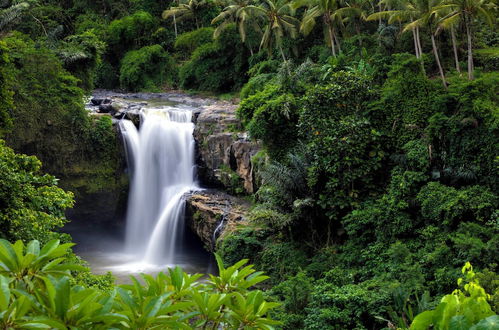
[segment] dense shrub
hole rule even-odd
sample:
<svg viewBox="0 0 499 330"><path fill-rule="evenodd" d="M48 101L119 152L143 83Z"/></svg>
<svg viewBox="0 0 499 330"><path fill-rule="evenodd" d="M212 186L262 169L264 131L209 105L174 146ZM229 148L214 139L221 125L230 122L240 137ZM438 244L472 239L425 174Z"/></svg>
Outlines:
<svg viewBox="0 0 499 330"><path fill-rule="evenodd" d="M6 68L11 76L10 86L14 99L15 107L11 113L15 128L6 137L6 142L17 151L39 157L46 169L53 173L63 173L75 159L81 157L79 150L82 140L86 139L89 120L86 112L83 107L83 91L77 86L78 80L64 70L61 63L55 55L46 49L36 46L34 42L25 36L14 34L4 40L9 49L8 55L10 60Z"/></svg>
<svg viewBox="0 0 499 330"><path fill-rule="evenodd" d="M217 248L217 249L225 263L231 264L235 261L239 260L243 258L251 260L255 260L258 253L263 249L264 241L268 235L266 232L258 229L248 228L243 229L234 231L223 237L223 239L218 241L222 243Z"/></svg>
<svg viewBox="0 0 499 330"><path fill-rule="evenodd" d="M188 89L195 89L207 91L220 92L234 91L240 88L246 80L247 62L247 49L242 43L235 25L231 24L226 27L218 38L211 43L205 44L197 48L193 53L189 61L180 68L179 79L181 87Z"/></svg>
<svg viewBox="0 0 499 330"><path fill-rule="evenodd" d="M94 87L94 83L95 71L101 60L101 56L104 51L105 45L95 34L93 30L77 35L73 35L66 38L57 51L57 54L64 64L64 67L72 74L79 79L79 86L87 92L90 92Z"/></svg>
<svg viewBox="0 0 499 330"><path fill-rule="evenodd" d="M157 21L151 14L144 11L138 11L133 14L111 22L108 28L107 37L108 35L107 42L109 47L108 52L112 63L117 63L127 51L140 48L147 45L153 33L157 28Z"/></svg>
<svg viewBox="0 0 499 330"><path fill-rule="evenodd" d="M46 242L50 239L61 235L54 232L66 223L65 210L73 205L72 193L68 193L57 187L57 179L50 175L40 174L41 164L36 157L17 154L11 149L5 146L4 140L0 140L0 206L0 237L14 241L20 239L27 241L33 239L37 239Z"/></svg>
<svg viewBox="0 0 499 330"><path fill-rule="evenodd" d="M318 204L325 210L328 217L334 218L343 212L342 210L351 208L356 206L360 200L368 194L373 194L379 186L377 181L381 178L375 174L381 167L385 155L382 136L364 115L368 112L367 103L372 98L372 89L366 79L361 76L341 72L331 76L331 83L323 86L317 86L309 91L304 100L304 107L299 120L300 135L305 139L313 159L309 173L309 184L318 195Z"/></svg>
<svg viewBox="0 0 499 330"><path fill-rule="evenodd" d="M175 47L176 51L180 52L180 57L186 59L190 57L194 50L201 46L205 44L211 43L213 40L213 35L214 29L210 27L205 27L193 31L184 33L178 36L175 41Z"/></svg>
<svg viewBox="0 0 499 330"><path fill-rule="evenodd" d="M399 147L411 140L421 137L431 115L439 111L446 111L445 99L441 98L442 92L442 88L437 82L429 80L425 75L422 69L421 62L411 55L407 54L398 54L393 56L395 60L392 65L382 89L380 102L374 104L371 116L378 126L385 132L394 136L395 140Z"/></svg>
<svg viewBox="0 0 499 330"><path fill-rule="evenodd" d="M9 85L11 78L7 69L7 65L9 61L8 53L8 49L4 42L0 41L0 135L2 136L7 131L12 128L12 120L11 116L9 112L13 107L13 94L9 87Z"/></svg>
<svg viewBox="0 0 499 330"><path fill-rule="evenodd" d="M121 61L120 70L120 86L124 89L131 91L149 90L156 90L166 85L172 85L175 75L175 66L173 58L159 45L153 45L144 47L138 50L128 52Z"/></svg>
<svg viewBox="0 0 499 330"><path fill-rule="evenodd" d="M367 329L376 327L380 327L380 321L375 318L383 314L383 306L389 305L390 299L387 283L365 282L358 284L337 285L326 280L320 280L315 285L311 295L310 302L306 309L305 329Z"/></svg>
<svg viewBox="0 0 499 330"><path fill-rule="evenodd" d="M291 94L283 94L279 96L268 100L260 105L255 111L252 118L247 127L252 137L257 139L261 139L268 149L269 153L274 156L283 155L296 143L297 132L296 127L299 115L299 108L300 102Z"/></svg>

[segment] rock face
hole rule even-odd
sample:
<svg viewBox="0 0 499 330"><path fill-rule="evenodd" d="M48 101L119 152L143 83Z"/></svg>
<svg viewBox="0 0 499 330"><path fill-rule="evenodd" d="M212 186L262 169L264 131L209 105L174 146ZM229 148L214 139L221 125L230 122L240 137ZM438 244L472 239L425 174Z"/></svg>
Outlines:
<svg viewBox="0 0 499 330"><path fill-rule="evenodd" d="M206 249L214 252L216 240L223 237L224 232L228 232L238 224L245 221L245 216L249 209L249 205L244 201L219 191L213 190L204 190L206 191L195 192L186 196L186 218L187 224L192 230L202 241Z"/></svg>
<svg viewBox="0 0 499 330"><path fill-rule="evenodd" d="M241 189L248 193L254 193L255 187L251 157L255 155L259 149L259 145L249 140L246 133L240 132L241 128L241 123L236 117L235 111L238 106L228 103L218 102L214 104L202 107L199 111L194 114L194 121L196 125L194 135L197 145L198 154L199 175L203 183L215 187L224 187L231 191L240 192L236 186L241 185Z"/></svg>

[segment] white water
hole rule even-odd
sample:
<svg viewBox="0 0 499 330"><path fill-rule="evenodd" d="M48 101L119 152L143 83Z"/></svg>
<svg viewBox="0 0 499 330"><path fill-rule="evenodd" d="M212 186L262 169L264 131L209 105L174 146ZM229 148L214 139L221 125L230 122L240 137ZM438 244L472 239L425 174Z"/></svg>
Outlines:
<svg viewBox="0 0 499 330"><path fill-rule="evenodd" d="M180 248L184 229L183 222L184 204L183 195L187 192L197 188L194 179L194 147L192 115L192 111L187 108L166 106L155 108L146 108L142 114L139 132L129 120L122 120L120 126L126 145L128 161L132 179L130 188L126 224L126 237L125 244L126 252L133 255L136 262L130 264L131 268L144 268L155 265L170 265L174 263L175 251Z"/></svg>

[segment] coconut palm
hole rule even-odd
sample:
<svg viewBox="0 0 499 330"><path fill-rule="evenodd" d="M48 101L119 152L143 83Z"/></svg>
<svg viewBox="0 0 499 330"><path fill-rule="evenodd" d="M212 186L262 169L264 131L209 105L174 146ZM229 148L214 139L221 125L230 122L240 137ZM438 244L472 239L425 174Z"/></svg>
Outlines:
<svg viewBox="0 0 499 330"><path fill-rule="evenodd" d="M260 5L256 6L252 5L248 6L244 9L248 14L251 19L258 20L265 22L265 25L259 49L266 48L270 55L275 47L278 48L284 61L287 61L282 48L282 40L286 35L295 39L300 21L292 16L293 10L289 3L285 0L264 0Z"/></svg>
<svg viewBox="0 0 499 330"><path fill-rule="evenodd" d="M166 19L173 17L176 25L177 20L179 22L186 20L194 20L198 30L200 27L199 21L200 11L206 7L208 3L206 0L185 0L183 1L179 1L178 6L174 7L164 11L162 15L163 18Z"/></svg>
<svg viewBox="0 0 499 330"><path fill-rule="evenodd" d="M336 12L337 15L342 18L343 22L353 24L356 34L358 35L361 33L360 28L360 20L365 20L370 13L374 12L374 2L370 0L350 0L344 2L344 7L338 9Z"/></svg>
<svg viewBox="0 0 499 330"><path fill-rule="evenodd" d="M448 14L441 18L441 26L445 28L450 28L457 25L459 22L463 22L465 27L467 37L468 69L468 77L470 80L474 79L474 65L472 49L473 49L473 28L475 21L479 18L483 19L492 26L495 21L495 14L498 8L495 0L445 0L441 5L434 8L435 11L440 12L448 12Z"/></svg>
<svg viewBox="0 0 499 330"><path fill-rule="evenodd" d="M444 72L440 60L438 49L435 38L435 34L440 18L435 10L436 7L441 5L443 1L441 0L408 0L403 3L401 8L397 10L392 10L376 13L368 17L368 20L376 19L379 17L389 17L389 23L392 23L396 21L407 22L402 31L403 32L412 31L415 38L416 55L422 56L422 51L419 34L419 30L422 28L426 28L429 30L432 43L432 49L444 87L447 88L447 85Z"/></svg>
<svg viewBox="0 0 499 330"><path fill-rule="evenodd" d="M221 23L216 29L214 33L214 38L218 37L225 26L231 23L235 23L237 24L242 41L244 42L246 37L246 27L248 20L248 12L244 9L251 4L252 0L227 0L224 4L224 8L221 13L212 20L211 24Z"/></svg>
<svg viewBox="0 0 499 330"><path fill-rule="evenodd" d="M3 7L0 3L0 35L4 34L8 25L9 25L20 17L30 6L29 2L25 1L14 1L14 2L3 5Z"/></svg>
<svg viewBox="0 0 499 330"><path fill-rule="evenodd" d="M456 71L459 73L461 73L457 43L456 36L456 31L460 25L459 16L454 16L454 18L445 22L444 18L446 17L452 12L448 7L440 9L438 5L434 10L440 17L442 17L437 28L436 33L440 33L443 30L447 31L450 33L455 65Z"/></svg>
<svg viewBox="0 0 499 330"><path fill-rule="evenodd" d="M417 0L382 0L378 3L380 8L384 7L389 10L381 11L372 14L365 19L368 21L375 20L388 19L388 23L391 24L395 22L413 22L416 18L420 16L420 12L414 4ZM414 26L411 30L413 37L416 57L421 58L422 54L422 50L420 38L420 30L419 26Z"/></svg>
<svg viewBox="0 0 499 330"><path fill-rule="evenodd" d="M251 44L246 43L247 30L248 26L252 26L255 30L259 31L259 28L255 21L250 21L248 11L244 10L254 1L252 0L227 0L222 3L225 6L221 13L212 20L211 24L216 24L220 23L217 27L214 32L214 38L218 38L220 34L227 25L232 23L236 23L242 42L247 44L252 56L253 54L253 50Z"/></svg>
<svg viewBox="0 0 499 330"><path fill-rule="evenodd" d="M321 17L327 29L326 39L330 45L333 56L337 55L335 43L340 47L337 34L337 26L342 24L342 17L338 12L344 2L343 0L298 0L293 5L294 8L298 8L306 5L308 7L302 19L300 27L300 32L307 36L315 26L317 18Z"/></svg>

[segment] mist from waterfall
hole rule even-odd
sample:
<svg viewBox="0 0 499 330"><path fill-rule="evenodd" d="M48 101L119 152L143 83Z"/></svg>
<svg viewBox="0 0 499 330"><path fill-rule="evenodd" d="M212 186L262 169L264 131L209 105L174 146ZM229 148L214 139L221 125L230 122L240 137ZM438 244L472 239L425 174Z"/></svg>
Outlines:
<svg viewBox="0 0 499 330"><path fill-rule="evenodd" d="M125 246L127 253L133 254L140 261L149 264L170 264L174 262L175 250L180 247L184 229L183 223L184 205L183 195L187 192L196 188L194 177L195 166L194 159L194 150L195 144L193 136L194 125L192 121L192 111L188 108L183 108L179 106L166 106L155 108L145 108L142 113L140 130L137 130L132 121L124 120L120 121L120 127L125 143L131 179L126 222L126 233Z"/></svg>

